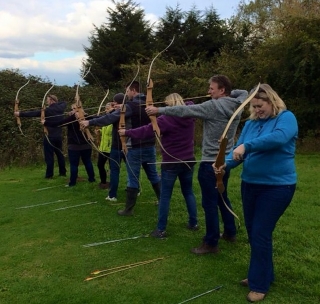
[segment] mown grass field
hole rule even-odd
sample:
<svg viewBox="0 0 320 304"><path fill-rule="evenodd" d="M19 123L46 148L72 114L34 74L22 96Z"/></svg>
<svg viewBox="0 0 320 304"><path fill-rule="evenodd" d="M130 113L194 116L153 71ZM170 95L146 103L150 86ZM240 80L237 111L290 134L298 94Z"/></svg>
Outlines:
<svg viewBox="0 0 320 304"><path fill-rule="evenodd" d="M157 208L154 204L155 198L151 187L142 173L142 190L133 217L120 217L115 212L124 205L126 171L123 165L117 204L105 201L106 191L98 188L98 183L79 182L76 187L65 188L66 178L56 177L51 180L44 180L44 167L12 168L0 171L0 243L0 304L41 303L94 303L149 303L178 304L219 286L223 288L193 299L189 303L246 303L247 288L239 286L239 281L246 277L249 253L249 248L243 221L239 188L239 169L234 170L230 179L229 192L235 211L240 217L242 226L238 233L238 241L234 244L220 241L221 252L216 255L197 256L189 252L191 248L200 244L204 231L204 218L199 187L196 173L194 177L194 187L198 206L200 230L193 232L186 229L187 214L177 181L175 187L167 230L169 236L165 241L145 236L155 228L157 217ZM320 303L320 260L319 256L320 242L319 234L320 230L320 154L298 155L296 160L299 179L297 190L291 205L279 222L274 234L274 256L276 280L263 303ZM85 281L92 271L162 258L150 263L91 280ZM123 240L90 247L82 246L89 243ZM80 176L86 176L81 165Z"/></svg>

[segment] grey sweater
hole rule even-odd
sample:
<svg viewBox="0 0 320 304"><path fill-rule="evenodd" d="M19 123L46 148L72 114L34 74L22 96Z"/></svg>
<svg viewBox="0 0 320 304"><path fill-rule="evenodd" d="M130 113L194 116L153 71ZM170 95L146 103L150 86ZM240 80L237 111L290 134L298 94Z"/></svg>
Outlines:
<svg viewBox="0 0 320 304"><path fill-rule="evenodd" d="M159 114L162 114L170 116L187 117L199 118L203 120L202 158L202 161L214 162L219 150L219 141L224 130L229 120L235 111L248 96L248 92L244 90L233 90L230 96L222 97L218 99L212 99L200 104L187 106L159 107ZM229 140L227 145L226 154L228 154L233 147L235 134L241 117L241 113L239 113L231 125L227 134Z"/></svg>

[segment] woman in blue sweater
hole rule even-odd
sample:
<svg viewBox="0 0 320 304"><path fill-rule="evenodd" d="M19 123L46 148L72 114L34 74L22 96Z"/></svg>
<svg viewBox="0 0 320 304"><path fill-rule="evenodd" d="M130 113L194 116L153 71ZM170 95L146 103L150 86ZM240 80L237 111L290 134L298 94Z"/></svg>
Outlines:
<svg viewBox="0 0 320 304"><path fill-rule="evenodd" d="M194 140L195 118L189 118L173 117L162 115L157 118L157 122L162 135L161 140L161 152L162 156L161 173L161 191L158 212L158 222L157 227L150 235L157 238L163 238L167 236L166 229L171 197L176 179L179 178L181 190L185 200L189 218L187 228L191 230L198 230L196 201L192 186L195 160L194 153ZM119 134L127 136L136 139L145 139L154 137L153 125L149 124L141 127L124 131L120 129ZM172 106L181 105L185 106L193 103L189 101L185 103L179 94L174 93L167 96L164 101L167 106Z"/></svg>
<svg viewBox="0 0 320 304"><path fill-rule="evenodd" d="M250 103L250 116L243 129L235 148L230 153L226 159L225 169L229 170L243 163L242 176L241 191L245 223L251 249L251 253L247 279L241 280L241 285L248 286L250 290L246 300L256 302L264 299L274 278L272 239L272 234L277 222L291 202L295 191L297 179L295 167L295 145L298 134L298 128L297 121L293 113L287 110L285 104L275 91L267 84L261 84L259 90ZM223 168L214 168L217 173Z"/></svg>

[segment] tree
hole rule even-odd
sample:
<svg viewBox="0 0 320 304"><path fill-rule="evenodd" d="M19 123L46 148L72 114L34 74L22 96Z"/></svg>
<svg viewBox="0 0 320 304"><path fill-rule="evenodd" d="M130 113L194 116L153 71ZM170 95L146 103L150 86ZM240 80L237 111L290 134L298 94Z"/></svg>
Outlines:
<svg viewBox="0 0 320 304"><path fill-rule="evenodd" d="M84 47L85 51L88 56L87 62L83 63L83 71L91 65L91 71L85 79L89 84L93 84L99 81L105 88L122 80L122 65L139 61L143 62L150 58L153 40L151 27L149 22L144 19L145 15L143 10L139 8L137 4L131 0L116 3L115 0L111 0L115 5L115 9L107 8L108 13L107 22L99 28L95 26L89 41L91 45L90 47Z"/></svg>
<svg viewBox="0 0 320 304"><path fill-rule="evenodd" d="M165 16L160 19L155 35L158 49L164 48L167 44L167 41L175 34L176 38L174 44L170 47L170 51L163 55L167 60L171 60L178 64L202 60L206 61L210 60L219 54L221 48L226 44L235 45L234 33L230 31L225 22L219 19L219 17L213 7L202 12L194 6L187 12L182 12L178 4L175 9L168 7Z"/></svg>

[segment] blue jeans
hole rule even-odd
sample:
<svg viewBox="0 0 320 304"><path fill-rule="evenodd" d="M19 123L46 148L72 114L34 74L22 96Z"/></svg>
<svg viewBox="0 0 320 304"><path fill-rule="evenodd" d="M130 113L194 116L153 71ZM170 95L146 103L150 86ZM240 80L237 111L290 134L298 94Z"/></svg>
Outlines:
<svg viewBox="0 0 320 304"><path fill-rule="evenodd" d="M65 175L66 173L65 159L63 154L62 153L62 139L60 138L49 138L50 143L46 137L44 137L43 144L44 155L46 164L46 172L45 177L48 178L52 177L54 174L54 154L56 154L59 168L59 174L61 175Z"/></svg>
<svg viewBox="0 0 320 304"><path fill-rule="evenodd" d="M270 285L274 280L273 256L272 241L272 234L277 222L291 202L295 191L296 185L287 185L279 186L252 184L241 181L241 190L245 223L251 248L251 252L250 263L248 273L248 279L250 290L262 293L268 292Z"/></svg>
<svg viewBox="0 0 320 304"><path fill-rule="evenodd" d="M217 246L220 236L219 220L218 207L220 211L224 226L224 233L229 236L236 236L236 229L234 217L226 207L216 187L216 177L211 162L202 162L199 167L198 176L198 180L201 188L202 198L202 206L204 210L205 215L206 233L203 239L204 242L211 246ZM225 202L231 210L233 209L227 195L227 186L230 173L228 170L223 177L223 182L226 189L222 196Z"/></svg>
<svg viewBox="0 0 320 304"><path fill-rule="evenodd" d="M157 229L162 231L166 229L168 215L169 213L170 201L172 194L173 189L176 179L179 178L180 183L180 187L186 203L187 209L189 216L189 225L193 226L197 225L197 211L195 195L194 195L192 187L194 167L191 168L191 170L184 164L177 164L171 170L165 169L161 169L161 192L158 210L158 222Z"/></svg>
<svg viewBox="0 0 320 304"><path fill-rule="evenodd" d="M70 165L70 179L69 186L74 186L76 183L78 175L78 168L80 161L80 157L82 161L82 162L85 167L88 177L88 181L90 182L94 182L95 180L95 176L93 167L91 159L92 149L78 150L72 150L68 149L68 153Z"/></svg>
<svg viewBox="0 0 320 304"><path fill-rule="evenodd" d="M150 147L138 148L129 148L127 155L127 160L126 164L128 177L127 187L132 188L139 189L140 184L139 180L140 174L140 170L141 166L142 166L148 178L152 185L156 184L161 181L158 175L155 164L147 164L156 162L156 153L155 146Z"/></svg>
<svg viewBox="0 0 320 304"><path fill-rule="evenodd" d="M121 161L126 159L125 158L123 153L120 149L111 148L110 155L110 180L109 193L109 197L117 197L117 193L118 189L120 172L121 165Z"/></svg>

